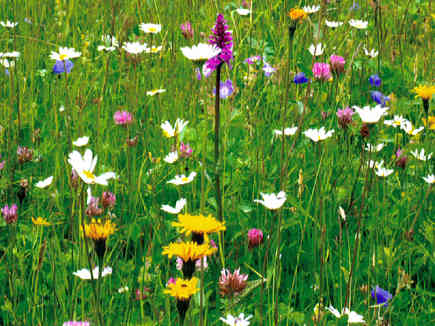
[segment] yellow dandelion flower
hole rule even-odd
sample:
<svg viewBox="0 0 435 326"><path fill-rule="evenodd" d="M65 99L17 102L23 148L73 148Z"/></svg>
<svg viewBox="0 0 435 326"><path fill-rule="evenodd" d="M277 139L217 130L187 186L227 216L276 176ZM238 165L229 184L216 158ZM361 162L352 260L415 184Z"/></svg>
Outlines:
<svg viewBox="0 0 435 326"><path fill-rule="evenodd" d="M431 130L435 130L435 116L429 116L428 118L429 122L429 126L427 128ZM422 119L424 126L427 126L427 122L425 118L422 118Z"/></svg>
<svg viewBox="0 0 435 326"><path fill-rule="evenodd" d="M175 283L170 283L167 288L163 292L170 295L176 299L185 301L189 299L193 295L199 291L199 288L197 288L198 278L194 277L190 280L186 280L179 278L178 277Z"/></svg>
<svg viewBox="0 0 435 326"><path fill-rule="evenodd" d="M96 241L99 240L105 240L112 234L116 231L116 224L112 223L111 220L107 220L103 223L99 218L97 222L94 218L93 218L90 224L85 224L84 229L86 237L90 238Z"/></svg>
<svg viewBox="0 0 435 326"><path fill-rule="evenodd" d="M424 100L430 100L435 92L435 86L431 86L421 85L419 86L414 88L413 91L414 92L417 94L416 97L419 97L423 99Z"/></svg>
<svg viewBox="0 0 435 326"><path fill-rule="evenodd" d="M178 214L178 221L172 222L172 226L174 226L180 229L179 231L184 234L189 235L192 233L199 234L208 234L222 231L226 230L225 222L220 222L210 215L206 217L202 215Z"/></svg>
<svg viewBox="0 0 435 326"><path fill-rule="evenodd" d="M288 15L291 19L291 20L295 21L299 21L304 19L307 17L307 13L302 9L297 8L293 8L289 11Z"/></svg>
<svg viewBox="0 0 435 326"><path fill-rule="evenodd" d="M43 226L51 226L51 223L46 220L45 218L39 217L35 219L36 218L32 217L32 221L34 225Z"/></svg>
<svg viewBox="0 0 435 326"><path fill-rule="evenodd" d="M170 258L177 256L183 259L184 262L190 261L195 261L204 257L211 255L216 252L216 248L212 248L207 244L203 244L199 245L194 242L182 242L180 243L172 243L167 246L163 247L163 254L168 256Z"/></svg>

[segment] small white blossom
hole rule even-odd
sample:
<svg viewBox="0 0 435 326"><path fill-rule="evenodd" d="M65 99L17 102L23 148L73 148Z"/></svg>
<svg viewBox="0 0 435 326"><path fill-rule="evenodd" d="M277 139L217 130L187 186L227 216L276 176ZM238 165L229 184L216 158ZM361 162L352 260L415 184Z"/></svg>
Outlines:
<svg viewBox="0 0 435 326"><path fill-rule="evenodd" d="M381 177L386 177L392 174L394 171L393 169L389 169L379 166L375 172L375 174Z"/></svg>
<svg viewBox="0 0 435 326"><path fill-rule="evenodd" d="M43 180L36 183L35 186L38 188L42 189L47 187L51 184L53 180L53 176L51 176Z"/></svg>
<svg viewBox="0 0 435 326"><path fill-rule="evenodd" d="M253 201L261 204L267 208L271 210L275 210L281 208L284 203L285 203L286 199L286 193L283 191L281 191L277 194L272 193L270 194L260 193L263 199L262 200L256 199Z"/></svg>
<svg viewBox="0 0 435 326"><path fill-rule="evenodd" d="M188 201L184 198L180 198L176 203L175 207L174 207L167 205L162 205L161 209L166 212L172 214L179 214L186 204L187 202Z"/></svg>
<svg viewBox="0 0 435 326"><path fill-rule="evenodd" d="M320 6L318 5L314 5L312 6L305 6L301 9L304 9L302 10L309 14L315 13L319 11L320 10Z"/></svg>
<svg viewBox="0 0 435 326"><path fill-rule="evenodd" d="M8 20L6 22L2 21L0 21L0 25L6 28L13 28L17 26L18 24L18 22L12 22Z"/></svg>
<svg viewBox="0 0 435 326"><path fill-rule="evenodd" d="M148 91L147 90L146 95L150 96L154 96L154 95L166 92L166 89L153 89L155 90Z"/></svg>
<svg viewBox="0 0 435 326"><path fill-rule="evenodd" d="M246 16L250 14L252 12L248 9L243 8L239 8L234 11L238 12L236 13L242 16Z"/></svg>
<svg viewBox="0 0 435 326"><path fill-rule="evenodd" d="M88 280L92 279L91 274L91 272L87 269L82 269L75 272L72 274L84 280ZM112 274L112 268L110 267L105 267L102 272L101 275L101 277L106 277L104 276L108 275ZM92 271L92 275L94 280L99 278L99 268L97 265Z"/></svg>
<svg viewBox="0 0 435 326"><path fill-rule="evenodd" d="M348 315L348 323L365 323L365 322L362 315L360 315L353 311L351 311L347 308L344 308L341 314L340 315L339 311L332 306L330 306L326 308L326 309L333 314L336 318L340 318L345 315Z"/></svg>
<svg viewBox="0 0 435 326"><path fill-rule="evenodd" d="M425 180L424 181L430 184L434 184L435 182L435 175L431 174L431 175L426 176L428 177L421 177Z"/></svg>
<svg viewBox="0 0 435 326"><path fill-rule="evenodd" d="M312 141L316 142L327 139L327 138L331 137L334 132L334 130L331 130L327 132L326 131L324 127L319 128L321 129L309 129L303 132L304 135L312 140Z"/></svg>
<svg viewBox="0 0 435 326"><path fill-rule="evenodd" d="M364 47L364 49L365 55L366 55L372 58L376 58L378 56L379 52L374 49L369 50L371 51L367 50L368 49Z"/></svg>
<svg viewBox="0 0 435 326"><path fill-rule="evenodd" d="M197 174L196 172L192 172L188 175L190 176L183 175L185 174L175 176L174 179L169 180L167 183L170 183L176 185L183 185L192 182L195 177Z"/></svg>
<svg viewBox="0 0 435 326"><path fill-rule="evenodd" d="M425 151L423 147L420 152L417 150L411 151L411 153L415 158L419 160L424 161L430 160L431 156L432 158L432 153L428 153L426 156Z"/></svg>
<svg viewBox="0 0 435 326"><path fill-rule="evenodd" d="M124 50L130 54L138 55L139 54L145 51L147 47L147 45L146 43L142 44L138 42L126 42L122 47Z"/></svg>
<svg viewBox="0 0 435 326"><path fill-rule="evenodd" d="M373 145L369 143L367 143L367 146L365 148L366 151L373 152L378 152L383 149L385 145L384 144L384 143L379 144L377 145Z"/></svg>
<svg viewBox="0 0 435 326"><path fill-rule="evenodd" d="M356 20L352 19L350 20L349 21L349 25L355 28L360 29L366 29L368 25L368 21Z"/></svg>
<svg viewBox="0 0 435 326"><path fill-rule="evenodd" d="M74 48L60 47L59 48L59 52L52 51L50 55L50 59L54 60L59 61L67 60L79 57L81 56L81 52L77 52Z"/></svg>
<svg viewBox="0 0 435 326"><path fill-rule="evenodd" d="M284 135L286 136L290 136L295 134L298 128L299 127L294 126L290 128L285 128L284 131ZM278 136L282 136L282 130L275 129L274 132L273 130L274 135Z"/></svg>
<svg viewBox="0 0 435 326"><path fill-rule="evenodd" d="M140 29L145 33L157 34L158 33L161 31L161 25L159 24L153 24L149 23L145 24L146 23L141 23L140 25Z"/></svg>
<svg viewBox="0 0 435 326"><path fill-rule="evenodd" d="M311 45L308 49L312 56L319 56L323 54L324 50L322 43L320 43L316 45L312 44Z"/></svg>
<svg viewBox="0 0 435 326"><path fill-rule="evenodd" d="M89 137L87 136L82 136L84 137L80 137L72 143L74 144L72 145L79 147L81 147L87 145L89 141Z"/></svg>
<svg viewBox="0 0 435 326"><path fill-rule="evenodd" d="M407 120L402 116L394 115L394 116L392 120L385 120L384 123L386 125L391 126L395 128L397 127L401 127L404 122L405 124L405 120L406 121L410 122Z"/></svg>
<svg viewBox="0 0 435 326"><path fill-rule="evenodd" d="M221 317L220 320L224 322L226 325L233 326L249 326L250 324L249 320L254 316L250 315L245 317L244 313L242 313L237 317L236 317L230 314L227 315L226 318Z"/></svg>
<svg viewBox="0 0 435 326"><path fill-rule="evenodd" d="M325 24L328 26L326 27L335 28L339 27L343 25L343 22L338 22L325 20Z"/></svg>
<svg viewBox="0 0 435 326"><path fill-rule="evenodd" d="M389 108L387 107L383 107L380 105L378 105L373 108L370 108L370 106L366 106L362 108L361 108L357 106L352 106L359 115L363 123L369 124L373 124L378 122L381 118L382 116L386 115Z"/></svg>
<svg viewBox="0 0 435 326"><path fill-rule="evenodd" d="M177 161L178 159L178 152L176 151L172 152L170 152L164 159L164 161L170 164L171 164Z"/></svg>
<svg viewBox="0 0 435 326"><path fill-rule="evenodd" d="M198 44L191 47L192 48L186 47L182 47L181 50L184 56L188 59L194 61L205 61L216 56L217 55L221 52L221 49L211 44L200 43Z"/></svg>

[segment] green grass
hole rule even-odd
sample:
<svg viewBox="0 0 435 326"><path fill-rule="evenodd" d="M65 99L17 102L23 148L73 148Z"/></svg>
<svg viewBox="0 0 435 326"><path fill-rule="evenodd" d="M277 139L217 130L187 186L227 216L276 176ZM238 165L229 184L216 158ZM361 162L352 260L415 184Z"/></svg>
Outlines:
<svg viewBox="0 0 435 326"><path fill-rule="evenodd" d="M381 315L384 325L429 325L434 319L434 191L421 177L434 173L434 160L418 161L410 152L416 149L435 152L434 131L427 128L414 137L379 121L370 131L369 139L360 136L361 121L356 113L347 131L338 126L336 110L348 106L375 105L370 96L369 76L377 72L382 79L381 91L391 97L387 119L401 114L419 128L425 115L422 102L411 90L418 85L433 85L433 19L430 1L384 0L377 12L374 8L375 1L358 1L360 8L351 12L352 0L333 1L298 25L291 43L287 32L291 22L287 14L291 7L317 4L325 1L253 1L252 16L237 15L238 2L196 0L0 1L0 19L20 22L15 29L0 27L0 52L17 51L21 54L7 76L0 65L0 162L6 161L0 173L0 206L18 204L18 222L10 224L0 218L0 325L60 325L67 320L88 320L93 325L178 325L176 300L163 293L169 278L183 276L175 267L175 260L162 255L162 247L183 238L171 224L177 218L159 209L164 203L173 206L178 198L187 198L186 213L217 215L215 181L217 173L221 175L223 214L227 230L223 233L209 235L219 246L219 252L208 259L208 268L204 273L204 325L223 325L219 318L229 314L252 314L251 325L346 325L345 318L338 320L324 308L331 304L341 312L347 298L351 310L363 315L367 325L376 325ZM105 186L92 185L93 196L109 190L116 195L116 205L109 213L118 230L108 239L104 266L111 266L114 272L100 281L83 281L71 273L97 263L91 241L86 244L79 226L81 219L90 220L85 214L86 186L81 182L73 188L68 153L87 148L98 156L97 174L113 170L119 177ZM215 75L197 82L193 64L181 54L180 48L207 41L218 13L223 13L234 38L232 69L222 67L222 80L232 79L236 91L230 98L221 100L220 153L218 170L215 165L214 100ZM160 124L167 119L173 124L177 118L190 121L179 138L193 147L193 157L168 164L162 160L173 149L174 139L164 138ZM111 53L97 52L102 35L113 33L120 43L136 40L164 47L158 54L141 54L135 62L121 48ZM246 290L233 299L220 296L218 282L221 268L238 269L249 276ZM326 83L312 79L312 62L327 62L332 53L346 58L345 73ZM81 52L70 74L53 75L50 53L60 47L72 47ZM276 193L284 189L288 198L281 209L273 212L254 202L263 193ZM254 73L243 60L254 55L262 55L278 72L266 78L259 64ZM376 308L369 292L377 285L394 295L387 308ZM193 295L184 325L200 325L200 293ZM301 132L323 127L336 130L331 138L315 144ZM395 172L384 179L365 167L368 159L381 161ZM132 113L135 121L127 129L114 123L113 114L122 109ZM263 245L249 250L247 233L250 228L263 229ZM177 174L198 172L193 182L179 187L166 183ZM139 23L162 23L162 31L152 38L139 29ZM19 145L33 149L33 160L20 165L16 152ZM296 135L274 139L273 130L294 126L299 128ZM194 39L184 40L179 25L187 20L193 24ZM314 60L307 48L318 41L325 45L325 53ZM405 169L396 166L395 151L400 147L408 158ZM311 80L311 84L294 85L293 74L303 71ZM378 154L361 151L366 142L386 145ZM368 30L350 28L348 19L368 20ZM53 175L55 180L47 189L37 189L34 183ZM90 137L89 145L78 149L71 142L84 135ZM27 179L26 195L21 205L17 197L21 180ZM32 217L44 217L53 225L41 228L32 223ZM325 27L324 19L346 22L336 30ZM135 290L149 288L146 299L135 300ZM368 58L362 48L379 50L378 58ZM161 87L167 92L149 97L145 92ZM137 136L137 146L128 147L125 139ZM344 222L337 213L340 206L347 212ZM313 309L319 302L321 312L317 320ZM118 289L128 285L129 291L118 294ZM433 116L433 100L428 115Z"/></svg>

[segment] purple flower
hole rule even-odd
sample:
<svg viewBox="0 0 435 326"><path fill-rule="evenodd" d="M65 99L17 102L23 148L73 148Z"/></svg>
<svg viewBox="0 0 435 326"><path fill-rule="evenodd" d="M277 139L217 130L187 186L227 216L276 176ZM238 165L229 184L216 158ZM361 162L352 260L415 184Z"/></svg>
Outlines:
<svg viewBox="0 0 435 326"><path fill-rule="evenodd" d="M180 25L180 28L185 39L192 39L194 34L194 32L191 23L188 21Z"/></svg>
<svg viewBox="0 0 435 326"><path fill-rule="evenodd" d="M323 80L327 80L331 78L331 74L330 65L327 63L314 63L312 70L313 73L315 78Z"/></svg>
<svg viewBox="0 0 435 326"><path fill-rule="evenodd" d="M395 163L396 165L397 166L403 169L405 169L407 161L407 156L405 155L402 156L403 152L403 150L399 148L398 149L395 154L397 159Z"/></svg>
<svg viewBox="0 0 435 326"><path fill-rule="evenodd" d="M5 161L1 161L3 162L0 162L0 171L3 170L3 169L5 165ZM0 155L0 160L1 158L1 153Z"/></svg>
<svg viewBox="0 0 435 326"><path fill-rule="evenodd" d="M262 58L260 55L255 55L257 56L253 56L246 59L245 60L244 62L250 65L255 64L263 59Z"/></svg>
<svg viewBox="0 0 435 326"><path fill-rule="evenodd" d="M353 1L353 5L349 8L350 11L357 10L360 8L359 4L357 2Z"/></svg>
<svg viewBox="0 0 435 326"><path fill-rule="evenodd" d="M263 234L262 230L253 228L248 231L248 234L249 248L253 248L259 246L263 241Z"/></svg>
<svg viewBox="0 0 435 326"><path fill-rule="evenodd" d="M301 72L295 75L294 80L293 80L295 84L302 84L308 82L308 77L307 79L305 73Z"/></svg>
<svg viewBox="0 0 435 326"><path fill-rule="evenodd" d="M344 71L345 59L341 56L335 55L331 55L330 60L332 71L337 74L343 73Z"/></svg>
<svg viewBox="0 0 435 326"><path fill-rule="evenodd" d="M197 80L200 81L202 78L201 71L199 67L198 66L195 70Z"/></svg>
<svg viewBox="0 0 435 326"><path fill-rule="evenodd" d="M355 112L349 107L344 108L346 109L338 109L336 113L336 114L338 118L339 125L344 129L352 122L352 116Z"/></svg>
<svg viewBox="0 0 435 326"><path fill-rule="evenodd" d="M16 204L12 204L10 208L7 204L1 210L3 216L7 224L10 224L16 222L18 218L17 211L18 213L18 208Z"/></svg>
<svg viewBox="0 0 435 326"><path fill-rule="evenodd" d="M70 73L74 65L73 62L67 59L63 61L61 60L57 60L53 67L53 73L55 74Z"/></svg>
<svg viewBox="0 0 435 326"><path fill-rule="evenodd" d="M228 80L224 82L220 82L220 98L223 99L224 99L232 95L234 91L233 85L231 80L228 79ZM213 89L213 94L216 95L216 88Z"/></svg>
<svg viewBox="0 0 435 326"><path fill-rule="evenodd" d="M114 118L115 124L122 125L127 125L132 123L133 121L133 117L131 113L127 111L117 111L116 113L115 111Z"/></svg>
<svg viewBox="0 0 435 326"><path fill-rule="evenodd" d="M379 304L383 304L383 306L387 307L388 305L388 301L390 301L391 300L393 296L387 291L381 288L377 285L376 286L373 290L372 289L371 295L373 299L376 299L376 303Z"/></svg>
<svg viewBox="0 0 435 326"><path fill-rule="evenodd" d="M382 81L378 74L374 74L370 76L369 79L370 84L375 87L380 87Z"/></svg>
<svg viewBox="0 0 435 326"><path fill-rule="evenodd" d="M371 98L377 103L383 105L381 106L385 107L387 101L390 101L390 98L384 95L379 91L371 91L370 94L371 94Z"/></svg>
<svg viewBox="0 0 435 326"><path fill-rule="evenodd" d="M263 67L262 70L263 70L266 77L270 77L272 74L276 72L276 68L274 68L269 64L266 62L265 62Z"/></svg>
<svg viewBox="0 0 435 326"><path fill-rule="evenodd" d="M206 62L207 67L212 71L216 70L216 69L220 64L225 63L230 66L230 62L233 58L232 49L232 34L228 30L228 26L222 14L219 14L217 17L215 26L212 30L212 34L210 37L209 43L216 46L222 50L217 56L210 59Z"/></svg>

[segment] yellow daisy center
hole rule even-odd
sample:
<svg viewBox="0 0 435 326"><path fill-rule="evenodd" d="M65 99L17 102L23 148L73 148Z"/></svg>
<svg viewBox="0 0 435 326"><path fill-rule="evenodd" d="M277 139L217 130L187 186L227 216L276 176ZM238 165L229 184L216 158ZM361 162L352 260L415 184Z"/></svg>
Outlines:
<svg viewBox="0 0 435 326"><path fill-rule="evenodd" d="M94 174L91 171L85 170L84 169L83 173L87 178L93 180L91 181L95 181L95 177L96 178Z"/></svg>
<svg viewBox="0 0 435 326"><path fill-rule="evenodd" d="M62 59L62 61L68 58L69 57L65 54L60 54L59 57L61 61Z"/></svg>
<svg viewBox="0 0 435 326"><path fill-rule="evenodd" d="M183 182L188 182L189 181L188 177L184 177L180 180Z"/></svg>
<svg viewBox="0 0 435 326"><path fill-rule="evenodd" d="M154 27L149 27L149 32L154 32L152 33L157 32L157 29Z"/></svg>

